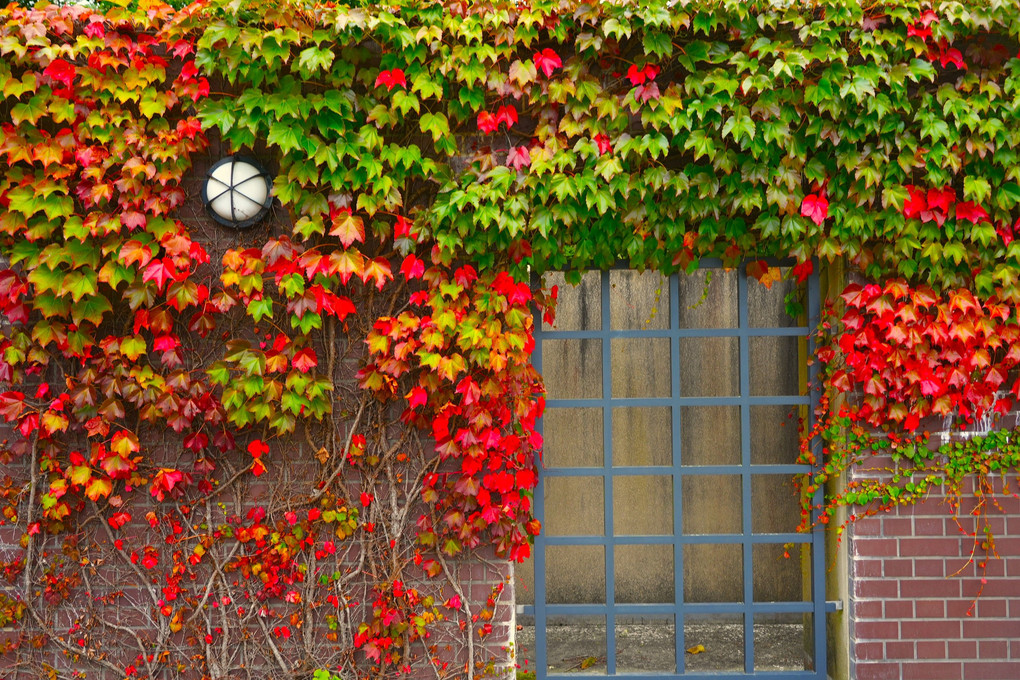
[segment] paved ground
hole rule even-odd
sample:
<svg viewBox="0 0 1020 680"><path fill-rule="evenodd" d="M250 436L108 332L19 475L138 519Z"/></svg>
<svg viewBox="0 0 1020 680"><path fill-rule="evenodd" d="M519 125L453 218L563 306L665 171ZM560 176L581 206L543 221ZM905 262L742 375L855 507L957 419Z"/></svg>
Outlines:
<svg viewBox="0 0 1020 680"><path fill-rule="evenodd" d="M674 630L673 624L651 622L617 625L617 672L662 672L671 673L676 672ZM560 673L606 674L606 638L605 625L549 625L547 635L549 672ZM685 666L687 671L723 672L744 670L743 647L743 626L738 623L699 623L686 625L684 646L688 649L703 647L698 653L685 653ZM755 670L805 670L805 660L810 658L804 647L804 625L799 623L755 624ZM523 625L517 632L518 665L521 670L534 670L534 625Z"/></svg>

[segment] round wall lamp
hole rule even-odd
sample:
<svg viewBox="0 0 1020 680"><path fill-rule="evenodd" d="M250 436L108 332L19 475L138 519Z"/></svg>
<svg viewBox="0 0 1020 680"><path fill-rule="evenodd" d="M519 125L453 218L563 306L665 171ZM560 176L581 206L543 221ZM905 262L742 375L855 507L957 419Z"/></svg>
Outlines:
<svg viewBox="0 0 1020 680"><path fill-rule="evenodd" d="M271 194L271 175L253 158L242 155L233 155L221 159L210 170L202 189L202 198L207 211L213 219L222 225L237 229L248 228L263 219L268 213L273 201Z"/></svg>

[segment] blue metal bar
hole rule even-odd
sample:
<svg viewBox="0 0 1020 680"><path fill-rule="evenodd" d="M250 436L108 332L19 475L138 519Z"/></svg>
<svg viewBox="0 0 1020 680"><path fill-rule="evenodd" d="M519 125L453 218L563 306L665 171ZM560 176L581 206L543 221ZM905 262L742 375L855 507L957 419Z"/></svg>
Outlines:
<svg viewBox="0 0 1020 680"><path fill-rule="evenodd" d="M785 406L807 405L811 402L808 397L796 395L754 396L743 397L737 395L733 396L703 397L676 397L604 398L547 399L547 408L561 408L602 407L606 405L613 407L646 406L727 406L747 404L755 406Z"/></svg>
<svg viewBox="0 0 1020 680"><path fill-rule="evenodd" d="M612 327L610 273L603 270L601 277L601 303L603 368L602 373L602 398L607 401L602 406L603 415L604 487L604 500L605 532L608 537L615 533L614 517L613 462L612 411L609 402L612 396L611 342L609 338L609 331ZM615 617L614 613L615 599L615 553L613 545L610 541L604 548L606 576L606 662L608 675L616 675Z"/></svg>
<svg viewBox="0 0 1020 680"><path fill-rule="evenodd" d="M787 613L814 613L816 604L812 601L800 602L752 603L752 610L758 614ZM741 613L745 607L744 603L694 603L688 602L683 605L689 614ZM544 606L552 610L558 616L583 616L601 613L600 605L566 605L550 604ZM617 605L617 612L626 614L655 613L666 614L671 613L673 604L627 604ZM535 605L521 605L518 612L526 616L535 615ZM829 613L837 611L837 604L834 600L825 602L824 612ZM657 608L662 611L650 611L645 608Z"/></svg>
<svg viewBox="0 0 1020 680"><path fill-rule="evenodd" d="M616 477L631 476L663 475L676 473L685 476L701 476L740 475L746 468L740 465L721 466L715 465L694 466L689 465L677 468L664 466L630 466L613 468L611 473L607 473L603 467L563 467L547 468L542 472L548 477L587 477L611 474ZM801 474L812 471L812 467L808 465L789 464L787 465L765 465L749 466L752 474Z"/></svg>
<svg viewBox="0 0 1020 680"><path fill-rule="evenodd" d="M743 614L750 612L757 614L809 614L815 611L815 602L806 600L799 603L692 603L686 600L683 606L685 614L705 615L710 614ZM674 603L628 604L617 603L611 607L607 605L545 605L548 615L563 616L602 616L611 610L618 614L638 616L647 615L673 614L675 607ZM835 612L835 603L831 603L830 611Z"/></svg>
<svg viewBox="0 0 1020 680"><path fill-rule="evenodd" d="M682 436L682 410L677 401L681 394L680 373L681 369L679 336L675 336L670 343L671 395L674 403L671 408L673 487L673 548L674 570L674 610L673 614L674 634L675 673L684 674L685 656L684 607L684 543L676 538L683 536L683 501L681 468L683 461ZM670 329L678 329L680 324L680 308L679 277L674 275L669 278L670 302Z"/></svg>
<svg viewBox="0 0 1020 680"><path fill-rule="evenodd" d="M807 465L788 464L784 465L752 465L748 466L752 474L798 474L810 471L811 467ZM683 474L688 476L695 475L739 474L746 467L740 466L686 466L681 469Z"/></svg>
<svg viewBox="0 0 1020 680"><path fill-rule="evenodd" d="M742 526L745 539L753 533L753 521L751 504L752 490L750 469L751 457L750 406L745 400L751 395L750 382L750 341L746 333L749 322L747 279L742 265L738 282L738 325L741 332L739 344L739 369L740 393L746 402L740 406L741 419L740 423L741 463L744 468L744 473L741 478L742 490L741 508L742 512ZM746 673L754 673L754 653L753 614L751 608L753 601L753 551L750 541L744 540L742 549L743 557L742 561L744 602L744 667Z"/></svg>
<svg viewBox="0 0 1020 680"><path fill-rule="evenodd" d="M816 520L812 533L814 540L812 552L812 599L815 605L813 616L815 673L819 680L825 680L827 673L827 660L825 600L825 536L822 523L817 522L819 511L815 510L812 518ZM820 323L821 296L819 275L815 266L809 278L807 294L808 328L817 328ZM814 428L816 408L820 397L820 385L819 362L815 361L810 364L808 371L809 392L811 399L807 421L810 432ZM816 466L822 463L822 442L817 436L811 443L811 448L815 456ZM820 486L813 499L815 508L820 508L824 503L824 489ZM815 355L815 345L814 336L809 335L807 341L807 353L810 358Z"/></svg>
<svg viewBox="0 0 1020 680"><path fill-rule="evenodd" d="M574 535L546 536L545 545L549 546L572 545L635 545L690 544L741 544L747 541L754 544L784 544L788 543L803 544L813 543L813 539L809 534L797 533L760 533L747 536L740 532L730 534L687 534L667 535L626 535L614 536L602 535L580 536Z"/></svg>
<svg viewBox="0 0 1020 680"><path fill-rule="evenodd" d="M542 530L536 538L533 546L534 592L535 642L534 646L536 674L540 677L545 677L548 671L547 656L546 614L545 606L546 598L546 558L547 532ZM543 368L542 345L542 321L540 313L535 313L535 344L533 364L540 376ZM545 476L540 470L533 500L536 516L544 525L545 517L544 493L545 487ZM544 419L538 419L537 430L544 436Z"/></svg>
<svg viewBox="0 0 1020 680"><path fill-rule="evenodd" d="M636 329L599 331L595 330L547 331L543 333L543 340L566 339L631 338L704 338L749 336L756 337L807 336L809 327L797 326L785 326L783 327L728 328L664 329Z"/></svg>

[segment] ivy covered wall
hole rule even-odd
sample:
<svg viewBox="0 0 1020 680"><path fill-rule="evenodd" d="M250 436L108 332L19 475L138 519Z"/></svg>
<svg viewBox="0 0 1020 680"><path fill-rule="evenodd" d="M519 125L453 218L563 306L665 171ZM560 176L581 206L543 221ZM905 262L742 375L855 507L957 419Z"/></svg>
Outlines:
<svg viewBox="0 0 1020 680"><path fill-rule="evenodd" d="M530 508L542 439L534 431L543 406L541 380L530 364L533 304L552 315L556 291L531 290L527 272L603 268L623 259L635 267L685 271L707 256L751 263L750 272L765 284L776 274L764 258L792 257L792 277L804 278L818 262L842 262L864 278L833 297L819 351L827 393L818 431L805 433L802 455L820 471L802 482L805 528L847 506L856 517L914 501L938 486L953 497L967 479L1015 473L1011 448L970 445L929 454L931 417L963 421L1013 410L1018 332L1017 40L1020 12L1012 3L824 2L808 6L750 2L530 3L399 2L391 6L213 1L174 10L150 1L102 13L80 6L0 9L0 222L3 414L13 429L3 448L6 588L0 600L10 657L24 673L224 676L237 673L393 675L425 669L443 676L494 672L508 657L490 642L506 571L457 563L473 554L522 560L540 527ZM273 165L276 217L228 239L191 202L212 150L252 150ZM906 472L824 493L830 481L891 446ZM155 621L148 629L103 613L122 600L131 616Z"/></svg>

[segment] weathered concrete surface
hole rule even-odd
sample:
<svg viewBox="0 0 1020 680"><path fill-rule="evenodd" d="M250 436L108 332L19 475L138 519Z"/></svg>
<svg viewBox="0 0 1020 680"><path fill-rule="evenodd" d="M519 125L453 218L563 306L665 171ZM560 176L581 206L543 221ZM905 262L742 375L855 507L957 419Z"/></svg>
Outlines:
<svg viewBox="0 0 1020 680"><path fill-rule="evenodd" d="M644 672L676 673L674 626L670 623L635 623L616 626L617 673ZM546 636L549 672L605 675L606 671L606 625L571 624L549 626ZM685 671L740 672L744 670L743 647L743 625L738 623L700 623L686 625L684 645L689 649L704 646L704 652L685 654ZM799 623L765 623L755 625L755 670L804 670L810 666L810 654L804 646L804 625ZM518 626L516 648L518 669L528 671L535 670L534 654L535 628L530 625Z"/></svg>

